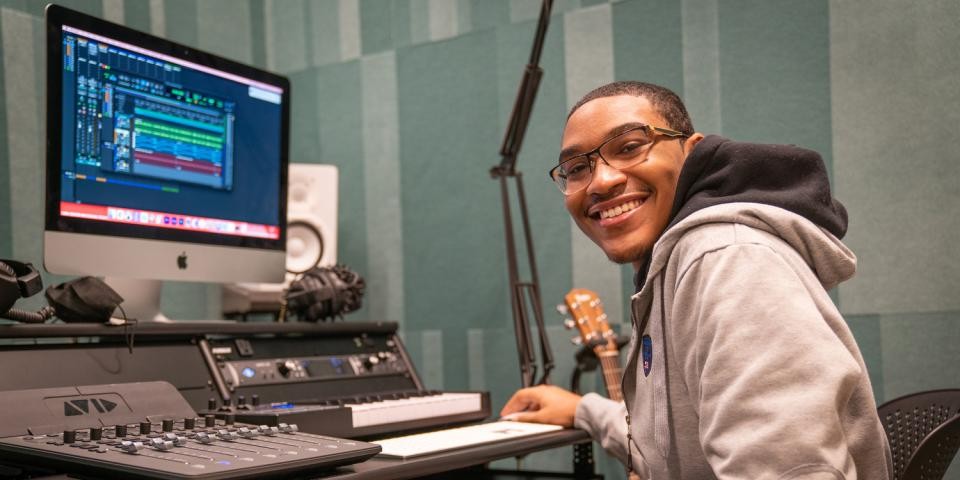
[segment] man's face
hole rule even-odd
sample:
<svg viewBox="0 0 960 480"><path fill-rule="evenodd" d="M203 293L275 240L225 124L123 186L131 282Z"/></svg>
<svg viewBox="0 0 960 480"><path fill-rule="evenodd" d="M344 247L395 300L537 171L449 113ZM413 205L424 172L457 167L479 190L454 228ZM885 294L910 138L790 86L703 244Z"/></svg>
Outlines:
<svg viewBox="0 0 960 480"><path fill-rule="evenodd" d="M698 134L690 138L674 139L656 134L653 141L646 149L646 158L634 166L618 170L597 159L590 183L584 190L565 196L566 208L581 230L602 249L611 261L618 263L633 262L636 267L666 227L674 198L678 178L687 152L703 137ZM645 97L622 95L595 99L581 106L568 120L562 139L563 158L591 151L612 136L622 132L625 125L640 123L658 127L670 128Z"/></svg>

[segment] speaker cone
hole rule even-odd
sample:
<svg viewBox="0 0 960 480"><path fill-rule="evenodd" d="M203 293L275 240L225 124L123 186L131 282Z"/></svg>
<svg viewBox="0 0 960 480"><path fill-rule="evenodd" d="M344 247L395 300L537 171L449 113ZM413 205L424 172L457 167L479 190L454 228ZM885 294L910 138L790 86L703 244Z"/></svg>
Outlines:
<svg viewBox="0 0 960 480"><path fill-rule="evenodd" d="M323 239L319 231L311 224L301 221L293 221L288 223L287 240L287 255L286 268L288 272L295 274L303 273L319 264L323 254Z"/></svg>

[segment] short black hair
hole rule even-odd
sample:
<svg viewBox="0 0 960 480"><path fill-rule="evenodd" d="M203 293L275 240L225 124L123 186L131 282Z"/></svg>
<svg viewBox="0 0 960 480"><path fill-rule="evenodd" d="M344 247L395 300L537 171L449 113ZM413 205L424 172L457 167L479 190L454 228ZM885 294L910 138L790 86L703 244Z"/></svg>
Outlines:
<svg viewBox="0 0 960 480"><path fill-rule="evenodd" d="M658 85L635 81L618 81L601 86L584 95L572 108L569 113L567 119L583 105L595 99L621 95L629 95L647 98L655 109L665 120L668 128L681 132L688 136L693 135L694 131L691 119L682 101L678 95L669 89Z"/></svg>

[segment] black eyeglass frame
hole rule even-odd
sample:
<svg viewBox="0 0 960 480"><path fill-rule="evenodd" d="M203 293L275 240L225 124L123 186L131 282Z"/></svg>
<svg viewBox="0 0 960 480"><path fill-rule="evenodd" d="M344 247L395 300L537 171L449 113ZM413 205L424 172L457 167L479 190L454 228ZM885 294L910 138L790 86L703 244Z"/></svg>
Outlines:
<svg viewBox="0 0 960 480"><path fill-rule="evenodd" d="M646 158L649 152L645 155L639 155L635 162L619 167L612 166L603 156L600 152L607 144L629 133L639 130L646 130L654 139L647 145L652 145L657 142L656 134L658 134L672 138L688 138L690 135L677 131L661 127L652 126L645 124L641 124L612 136L603 141L600 145L591 151L573 156L564 160L560 158L557 165L550 169L548 173L549 177L565 196L578 192L589 185L589 181L583 188L573 191L567 191L565 177L559 173L562 166L582 157L587 158L587 163L591 176L595 168L597 160L590 160L595 156L600 159L606 164L618 170L631 167L639 163Z"/></svg>

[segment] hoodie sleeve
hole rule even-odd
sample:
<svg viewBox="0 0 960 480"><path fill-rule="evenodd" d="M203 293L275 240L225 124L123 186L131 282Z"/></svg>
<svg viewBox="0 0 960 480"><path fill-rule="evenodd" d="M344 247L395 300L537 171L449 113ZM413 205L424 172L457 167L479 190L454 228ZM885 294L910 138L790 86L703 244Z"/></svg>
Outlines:
<svg viewBox="0 0 960 480"><path fill-rule="evenodd" d="M593 393L589 393L583 396L577 408L574 419L574 427L584 430L608 452L625 464L627 456L626 440L627 436L626 417L627 412L624 403L614 401Z"/></svg>
<svg viewBox="0 0 960 480"><path fill-rule="evenodd" d="M798 272L778 253L766 245L735 244L704 254L678 278L668 326L673 330L670 337L686 385L699 417L700 445L711 467L719 479L857 479L854 465L841 424L841 414L864 372L825 320L824 313L833 306L818 284L811 286L812 272Z"/></svg>

